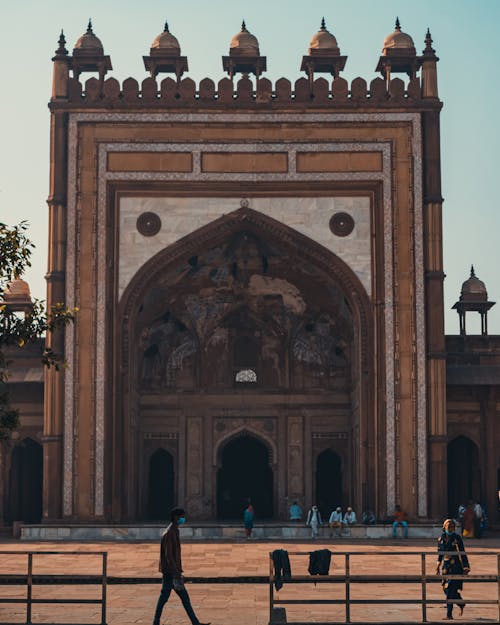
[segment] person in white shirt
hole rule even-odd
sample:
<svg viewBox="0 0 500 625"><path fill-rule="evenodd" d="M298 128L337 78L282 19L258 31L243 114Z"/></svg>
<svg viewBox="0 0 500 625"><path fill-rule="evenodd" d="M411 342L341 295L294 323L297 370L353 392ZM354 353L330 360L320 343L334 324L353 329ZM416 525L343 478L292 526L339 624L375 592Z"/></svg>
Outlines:
<svg viewBox="0 0 500 625"><path fill-rule="evenodd" d="M342 534L342 525L343 521L342 510L339 505L331 514L329 519L330 537L332 539L335 533L340 537Z"/></svg>
<svg viewBox="0 0 500 625"><path fill-rule="evenodd" d="M356 514L353 510L352 507L348 507L346 512L343 518L343 524L347 526L356 524L357 522Z"/></svg>
<svg viewBox="0 0 500 625"><path fill-rule="evenodd" d="M319 526L322 524L322 520L320 512L316 505L313 505L309 511L307 516L306 525L309 525L311 528L311 536L314 540L318 535Z"/></svg>

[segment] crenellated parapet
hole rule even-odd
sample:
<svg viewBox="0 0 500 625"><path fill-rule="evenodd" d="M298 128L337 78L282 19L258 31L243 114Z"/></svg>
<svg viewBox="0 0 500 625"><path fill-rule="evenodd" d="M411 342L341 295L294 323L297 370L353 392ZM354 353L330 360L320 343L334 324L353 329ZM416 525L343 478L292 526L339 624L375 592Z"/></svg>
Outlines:
<svg viewBox="0 0 500 625"><path fill-rule="evenodd" d="M127 78L122 85L114 78L106 78L107 71L112 70L110 57L104 54L103 45L93 32L90 20L87 30L77 41L71 57L66 50L62 33L54 60L54 81L52 102L56 101L61 109L66 105L112 107L197 106L268 107L274 104L313 107L340 106L397 107L408 106L431 109L440 107L437 93L436 56L431 44L432 40L428 30L422 56L417 56L412 37L402 31L397 19L394 32L386 37L376 70L383 77L373 79L368 85L364 78L355 78L350 85L340 75L348 57L341 55L336 37L327 30L324 17L320 29L311 40L307 55L302 57L301 71L305 72L307 78L300 78L293 83L282 77L274 85L261 74L267 69L267 57L261 56L258 39L248 31L244 21L240 31L232 38L228 56L223 56L223 69L230 76L217 82L205 77L197 86L191 78L181 78L188 69L187 57L181 56L181 49L177 38L171 34L167 22L163 31L152 42L149 56L144 56L145 67L151 76L139 83L135 78ZM83 84L79 80L82 72L98 73ZM407 75L408 82L392 77L396 73ZM167 77L160 81L159 73L173 74L175 78ZM314 77L319 73L332 75L330 79Z"/></svg>
<svg viewBox="0 0 500 625"><path fill-rule="evenodd" d="M381 78L375 78L369 84L361 77L356 78L350 83L341 77L329 82L323 78L317 78L311 83L305 78L299 78L293 83L284 77L273 83L264 77L254 83L246 76L236 82L224 77L216 83L209 78L204 78L198 85L188 77L179 82L169 77L159 81L150 77L139 83L135 78L128 78L121 84L115 78L109 78L103 82L93 77L88 79L84 84L73 78L69 79L67 105L82 107L126 108L135 107L194 107L207 106L211 107L263 108L275 105L318 107L419 107L429 103L422 99L420 81L418 77L411 79L406 86L403 80L395 78L388 83ZM64 105L59 100L58 107Z"/></svg>

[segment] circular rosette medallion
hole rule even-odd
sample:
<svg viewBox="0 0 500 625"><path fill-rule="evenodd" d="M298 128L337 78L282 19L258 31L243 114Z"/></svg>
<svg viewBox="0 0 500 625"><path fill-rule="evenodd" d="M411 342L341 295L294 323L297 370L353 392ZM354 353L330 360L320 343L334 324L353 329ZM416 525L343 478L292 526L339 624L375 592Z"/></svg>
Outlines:
<svg viewBox="0 0 500 625"><path fill-rule="evenodd" d="M355 223L353 217L347 213L343 212L338 212L333 215L330 220L329 225L331 232L337 236L344 237L349 235L353 231Z"/></svg>
<svg viewBox="0 0 500 625"><path fill-rule="evenodd" d="M159 216L155 213L151 212L143 212L138 218L136 223L137 231L144 236L154 236L160 231L161 227L161 220Z"/></svg>

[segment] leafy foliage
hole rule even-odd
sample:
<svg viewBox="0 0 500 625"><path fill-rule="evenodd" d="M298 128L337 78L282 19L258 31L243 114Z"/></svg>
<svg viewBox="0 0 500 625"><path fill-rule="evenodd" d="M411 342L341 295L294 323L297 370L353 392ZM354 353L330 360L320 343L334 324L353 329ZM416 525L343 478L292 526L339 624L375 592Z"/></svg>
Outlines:
<svg viewBox="0 0 500 625"><path fill-rule="evenodd" d="M18 411L11 407L7 387L9 362L6 356L6 349L12 347L23 348L45 335L61 329L74 320L77 309L68 309L64 303L56 303L47 313L44 302L35 299L23 314L12 311L4 301L4 292L11 281L20 277L31 264L30 259L34 246L26 234L28 225L25 221L15 226L10 227L0 222L0 440L9 438L12 431L18 427L19 421ZM43 364L49 367L54 366L57 370L64 365L62 355L55 353L51 348L46 348L41 357Z"/></svg>

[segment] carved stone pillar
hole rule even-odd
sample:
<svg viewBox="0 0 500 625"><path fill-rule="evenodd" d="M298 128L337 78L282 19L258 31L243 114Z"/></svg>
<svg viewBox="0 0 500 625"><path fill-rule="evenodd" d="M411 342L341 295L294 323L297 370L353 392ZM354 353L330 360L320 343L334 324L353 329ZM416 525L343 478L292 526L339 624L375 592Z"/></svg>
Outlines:
<svg viewBox="0 0 500 625"><path fill-rule="evenodd" d="M203 504L203 458L204 444L203 421L202 417L186 417L186 504L188 513L190 518L198 520L209 517L209 509Z"/></svg>
<svg viewBox="0 0 500 625"><path fill-rule="evenodd" d="M298 500L303 508L305 501L304 476L304 457L305 452L304 447L304 420L302 416L291 416L287 418L288 424L287 439L288 437L288 450L287 491L288 503L291 504L294 499Z"/></svg>

